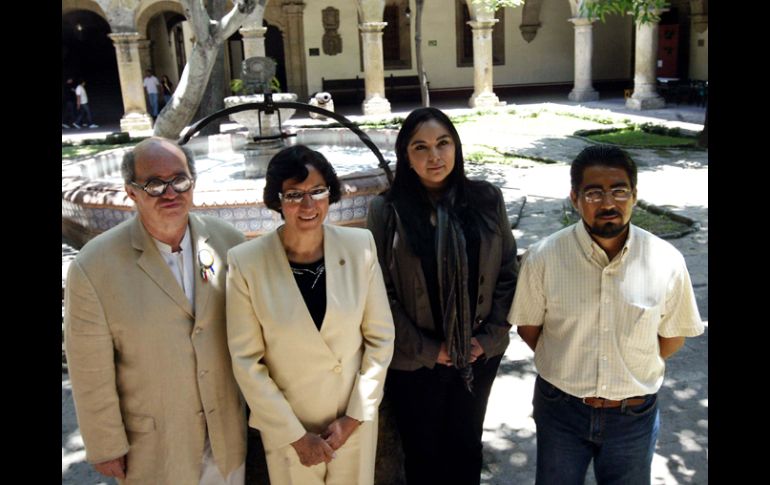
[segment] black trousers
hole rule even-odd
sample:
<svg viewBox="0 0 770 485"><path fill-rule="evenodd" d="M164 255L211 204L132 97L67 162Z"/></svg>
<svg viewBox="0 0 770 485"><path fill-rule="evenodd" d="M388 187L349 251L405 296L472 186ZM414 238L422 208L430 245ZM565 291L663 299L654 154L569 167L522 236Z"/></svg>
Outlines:
<svg viewBox="0 0 770 485"><path fill-rule="evenodd" d="M423 368L413 371L389 370L385 390L393 404L397 424L404 448L406 480L409 485L453 484L460 485L479 485L482 462L482 447L481 438L488 399L502 355L487 359L481 358L473 364L473 394L467 390L456 368L437 364L433 369Z"/></svg>

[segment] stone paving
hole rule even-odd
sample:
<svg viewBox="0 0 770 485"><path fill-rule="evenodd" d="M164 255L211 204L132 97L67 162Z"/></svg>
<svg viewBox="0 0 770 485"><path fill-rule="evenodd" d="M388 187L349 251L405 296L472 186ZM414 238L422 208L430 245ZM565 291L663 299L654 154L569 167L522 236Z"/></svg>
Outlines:
<svg viewBox="0 0 770 485"><path fill-rule="evenodd" d="M684 254L692 279L700 312L706 326L705 335L687 340L685 346L667 362L666 378L660 392L661 430L653 462L653 484L707 484L708 478L708 152L676 149L656 150L630 149L639 167L638 198L698 221L700 231L670 241ZM586 103L541 103L499 108L503 112L513 109L516 114L506 116L492 115L458 126L465 154L479 147L493 147L519 156L545 158L558 163L546 164L519 157L510 165L488 164L467 164L471 177L487 179L503 188L511 215L521 214L514 232L520 252L536 241L562 227L560 220L569 190L569 162L588 142L571 136L576 130L608 127L593 121L556 114L557 112L641 122L649 121L694 131L702 129L703 109L686 107L637 112L625 109L621 99ZM483 484L534 484L536 443L531 401L535 375L531 351L514 331L491 394L485 423ZM67 373L62 374L62 482L68 484L115 483L102 478L85 462L82 442L74 415ZM440 106L452 115L466 113L471 110ZM595 484L590 468L586 483ZM63 245L63 279L67 259Z"/></svg>

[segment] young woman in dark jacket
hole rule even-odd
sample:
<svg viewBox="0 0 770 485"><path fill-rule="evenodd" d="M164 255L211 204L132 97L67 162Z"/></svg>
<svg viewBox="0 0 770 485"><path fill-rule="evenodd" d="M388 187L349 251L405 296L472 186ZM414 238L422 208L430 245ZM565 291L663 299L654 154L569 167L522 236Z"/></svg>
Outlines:
<svg viewBox="0 0 770 485"><path fill-rule="evenodd" d="M479 484L482 461L481 437L488 398L503 353L509 342L509 328L506 316L512 302L518 273L516 247L500 189L487 182L470 180L465 176L462 149L458 133L447 116L436 108L419 108L409 114L396 139L397 167L392 188L372 201L367 223L374 236L396 328L396 344L386 383L386 397L392 404L404 448L406 477L409 484L449 483L458 484Z"/></svg>

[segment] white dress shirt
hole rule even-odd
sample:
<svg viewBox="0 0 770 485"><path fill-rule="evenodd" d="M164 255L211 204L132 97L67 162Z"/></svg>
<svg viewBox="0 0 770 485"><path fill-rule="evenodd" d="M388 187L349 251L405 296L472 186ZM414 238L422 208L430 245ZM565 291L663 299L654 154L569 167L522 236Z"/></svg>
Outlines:
<svg viewBox="0 0 770 485"><path fill-rule="evenodd" d="M180 244L180 251L173 252L170 246L154 238L153 239L160 252L164 260L169 267L191 304L194 312L195 304L195 294L194 287L195 277L193 250L191 241L189 225L188 224L183 238Z"/></svg>

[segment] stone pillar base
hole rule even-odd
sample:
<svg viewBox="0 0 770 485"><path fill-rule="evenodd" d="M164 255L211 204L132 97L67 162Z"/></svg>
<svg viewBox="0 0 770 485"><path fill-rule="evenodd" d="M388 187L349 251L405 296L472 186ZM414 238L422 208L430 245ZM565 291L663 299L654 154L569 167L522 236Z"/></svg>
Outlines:
<svg viewBox="0 0 770 485"><path fill-rule="evenodd" d="M362 103L362 107L364 115L368 115L391 114L391 106L389 102L386 98L376 96L366 100Z"/></svg>
<svg viewBox="0 0 770 485"><path fill-rule="evenodd" d="M665 101L662 97L658 95L654 95L654 96L642 98L629 97L626 101L626 107L637 110L642 110L664 108L665 106Z"/></svg>
<svg viewBox="0 0 770 485"><path fill-rule="evenodd" d="M485 92L477 94L474 93L471 97L469 101L469 106L472 108L488 108L502 106L506 105L508 103L499 101L499 98L492 92Z"/></svg>
<svg viewBox="0 0 770 485"><path fill-rule="evenodd" d="M151 117L147 114L129 113L123 116L120 121L121 132L128 132L130 136L134 137L145 136L151 136L153 128Z"/></svg>
<svg viewBox="0 0 770 485"><path fill-rule="evenodd" d="M578 90L574 89L569 93L568 98L571 101L577 102L588 101L595 101L599 99L599 93L592 88L587 90Z"/></svg>

